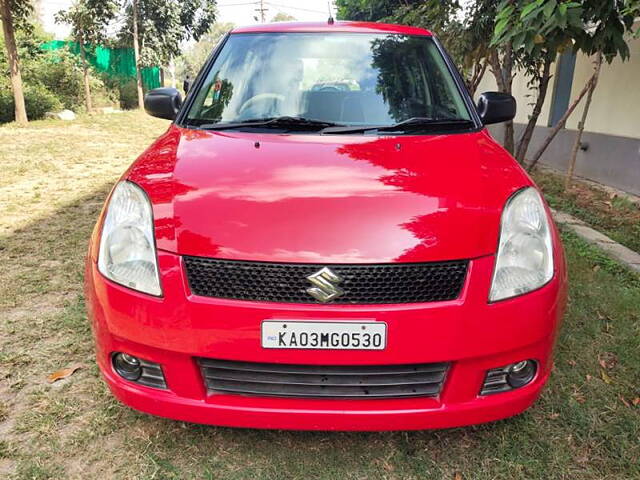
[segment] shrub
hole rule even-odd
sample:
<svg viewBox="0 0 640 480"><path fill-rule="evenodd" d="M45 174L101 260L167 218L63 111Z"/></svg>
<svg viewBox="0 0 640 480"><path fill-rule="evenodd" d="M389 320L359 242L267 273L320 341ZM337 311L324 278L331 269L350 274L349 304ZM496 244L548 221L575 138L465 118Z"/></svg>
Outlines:
<svg viewBox="0 0 640 480"><path fill-rule="evenodd" d="M70 53L64 50L54 52L44 52L37 60L25 65L23 76L25 83L30 85L41 84L57 95L64 108L76 111L84 105L83 84L82 70Z"/></svg>
<svg viewBox="0 0 640 480"><path fill-rule="evenodd" d="M121 108L126 109L134 109L138 107L137 84L135 80L130 80L119 85L120 101Z"/></svg>
<svg viewBox="0 0 640 480"><path fill-rule="evenodd" d="M37 85L24 85L24 95L28 119L32 120L44 118L46 112L60 110L62 105L58 98L44 86L35 84ZM0 123L10 122L14 120L15 112L15 105L13 95L11 89L6 87L0 87Z"/></svg>
<svg viewBox="0 0 640 480"><path fill-rule="evenodd" d="M77 111L83 110L85 106L84 85L83 71L80 58L65 48L51 52L45 52L35 61L30 63L24 74L25 82L31 84L40 83L56 94L65 108ZM118 95L117 91L111 88L107 88L101 78L97 77L91 67L89 79L93 106L110 106L117 103Z"/></svg>

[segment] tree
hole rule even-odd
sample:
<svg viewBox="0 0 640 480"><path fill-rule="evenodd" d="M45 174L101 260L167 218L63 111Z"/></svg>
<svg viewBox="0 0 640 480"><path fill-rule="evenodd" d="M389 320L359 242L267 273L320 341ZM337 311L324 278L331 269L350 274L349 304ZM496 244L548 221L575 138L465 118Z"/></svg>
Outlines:
<svg viewBox="0 0 640 480"><path fill-rule="evenodd" d="M578 130L568 165L567 176L566 174L564 187L566 191L570 186L572 178L574 173L577 153L581 143L581 139L594 90L597 84L602 63L602 54L598 53L595 65L595 71L588 85L588 91L585 105L581 119L578 124Z"/></svg>
<svg viewBox="0 0 640 480"><path fill-rule="evenodd" d="M136 70L136 82L137 90L138 108L143 109L144 107L143 90L141 74L141 65L139 41L138 14L138 0L132 0L131 16L132 22L132 38L134 49L134 58Z"/></svg>
<svg viewBox="0 0 640 480"><path fill-rule="evenodd" d="M125 10L125 20L124 25L119 34L120 42L125 45L134 45L134 51L138 49L137 70L137 77L141 79L140 68L146 66L167 65L174 58L180 55L182 43L191 40L198 40L208 31L215 20L216 14L216 0L124 0L130 2ZM139 80L139 103L143 104L141 80Z"/></svg>
<svg viewBox="0 0 640 480"><path fill-rule="evenodd" d="M4 38L10 70L11 82L15 106L15 120L20 124L26 124L28 121L24 97L19 57L15 37L15 28L27 30L31 29L29 18L33 11L32 6L29 0L0 0L0 14L2 21Z"/></svg>
<svg viewBox="0 0 640 480"><path fill-rule="evenodd" d="M423 27L436 33L453 59L465 79L470 95L474 94L489 65L501 92L511 93L512 74L514 59L509 47L490 45L493 34L497 3L496 0L477 0L464 2L464 6L457 0L337 0L339 18L354 20L383 21L408 24ZM505 138L503 143L508 149L513 150L513 123L507 122L505 130Z"/></svg>
<svg viewBox="0 0 640 480"><path fill-rule="evenodd" d="M583 0L581 4L581 20L584 27L575 35L574 51L579 51L588 56L596 56L594 72L587 81L583 89L553 130L549 134L538 151L534 154L528 167L529 171L534 168L546 149L583 97L587 96L588 100L585 106L568 166L566 187L570 184L575 166L577 152L581 137L587 117L591 98L597 85L602 59L610 63L618 56L624 61L629 58L629 50L625 35L638 35L633 25L640 8L640 0L612 0L605 2L598 0Z"/></svg>
<svg viewBox="0 0 640 480"><path fill-rule="evenodd" d="M89 65L87 59L88 50L93 50L99 44L105 42L107 24L114 18L118 10L118 3L114 0L77 0L67 11L59 11L55 17L56 22L69 24L72 28L71 35L79 45L83 68L83 75L85 95L85 101L87 112L92 112L92 103L89 78Z"/></svg>
<svg viewBox="0 0 640 480"><path fill-rule="evenodd" d="M571 47L574 38L584 30L581 15L582 9L579 3L568 0L503 0L496 15L492 46L501 46L511 52L512 61L511 66L517 68L530 78L529 86L537 91L531 115L513 151L515 157L520 163L524 163L530 141L545 100L551 75L551 66L559 52ZM513 78L511 71L509 81Z"/></svg>
<svg viewBox="0 0 640 480"><path fill-rule="evenodd" d="M192 78L196 76L217 44L225 34L234 28L233 23L215 23L208 32L199 39L197 43L185 50L177 60L178 78L188 75Z"/></svg>
<svg viewBox="0 0 640 480"><path fill-rule="evenodd" d="M483 34L488 43L487 32L491 32L492 22L488 22L488 28L484 31L479 33L475 30L470 30L467 21L460 20L463 11L459 0L337 0L338 12L338 18L342 19L364 21L378 21L407 24L424 28L436 33L459 68L469 79L468 84L477 86L479 72L487 65L475 54L485 51L481 48L475 48ZM472 32L477 35L473 38L474 42L468 41ZM493 0L483 0L489 4ZM474 4L482 2L477 0ZM474 27L479 25L475 22Z"/></svg>
<svg viewBox="0 0 640 480"><path fill-rule="evenodd" d="M286 13L282 12L278 12L271 20L271 23L278 22L283 22L296 21L296 18Z"/></svg>
<svg viewBox="0 0 640 480"><path fill-rule="evenodd" d="M637 0L628 1L622 0L607 2L596 2L592 0L584 2L584 16L585 24L593 26L593 28L584 30L577 40L576 46L588 55L596 55L594 72L589 83L588 91L581 119L578 124L577 132L568 166L565 182L565 190L570 187L575 168L576 159L593 94L597 86L603 57L610 63L619 54L623 61L629 58L629 49L624 37L624 33L633 33L633 26L640 4Z"/></svg>

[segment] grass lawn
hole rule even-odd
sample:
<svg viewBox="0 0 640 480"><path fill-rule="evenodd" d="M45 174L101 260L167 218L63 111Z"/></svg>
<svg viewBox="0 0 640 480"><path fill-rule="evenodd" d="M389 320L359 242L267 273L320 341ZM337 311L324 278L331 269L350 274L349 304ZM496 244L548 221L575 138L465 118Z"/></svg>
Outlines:
<svg viewBox="0 0 640 480"><path fill-rule="evenodd" d="M564 177L551 171L538 169L533 175L534 179L543 190L549 203L552 207L575 216L616 241L635 251L640 253L640 206L633 203L626 198L619 196L612 196L603 190L579 181L574 181L568 191L564 191Z"/></svg>
<svg viewBox="0 0 640 480"><path fill-rule="evenodd" d="M243 430L192 425L139 414L113 400L100 378L93 360L93 343L82 300L82 262L87 240L106 193L122 171L168 124L136 112L82 118L70 123L55 121L33 122L28 128L0 127L0 388L0 478L19 479L69 478L240 479L427 479L640 479L640 279L569 233L565 234L571 280L570 304L557 347L555 372L539 403L519 417L477 427L408 433L322 433ZM51 372L80 362L85 366L66 379L49 385L46 378Z"/></svg>

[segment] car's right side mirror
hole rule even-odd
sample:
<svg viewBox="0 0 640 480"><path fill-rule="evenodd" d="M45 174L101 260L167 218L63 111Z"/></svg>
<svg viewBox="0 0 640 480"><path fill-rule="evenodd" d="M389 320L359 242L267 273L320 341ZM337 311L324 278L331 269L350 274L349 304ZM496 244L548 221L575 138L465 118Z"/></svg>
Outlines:
<svg viewBox="0 0 640 480"><path fill-rule="evenodd" d="M165 87L163 88L157 88L149 91L144 98L144 108L147 113L155 117L171 120L174 120L182 104L182 98L180 93L177 89L169 87Z"/></svg>
<svg viewBox="0 0 640 480"><path fill-rule="evenodd" d="M500 92L485 92L478 97L477 110L484 125L499 123L511 120L515 117L516 111L516 102L513 96Z"/></svg>

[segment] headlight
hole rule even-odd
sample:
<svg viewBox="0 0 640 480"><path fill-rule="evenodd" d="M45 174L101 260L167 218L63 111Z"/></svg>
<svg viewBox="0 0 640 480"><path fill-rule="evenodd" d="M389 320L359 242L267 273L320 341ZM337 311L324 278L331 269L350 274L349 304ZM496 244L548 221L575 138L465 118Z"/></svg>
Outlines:
<svg viewBox="0 0 640 480"><path fill-rule="evenodd" d="M117 283L139 291L158 296L162 295L158 272L155 244L152 212L150 202L142 189L131 182L123 181L116 186L110 199L102 229L98 261L98 269L106 277Z"/></svg>
<svg viewBox="0 0 640 480"><path fill-rule="evenodd" d="M543 201L536 189L530 187L519 191L509 199L502 214L500 237L489 300L496 301L527 293L544 285L552 278L554 272L551 232L549 220L544 207Z"/></svg>

